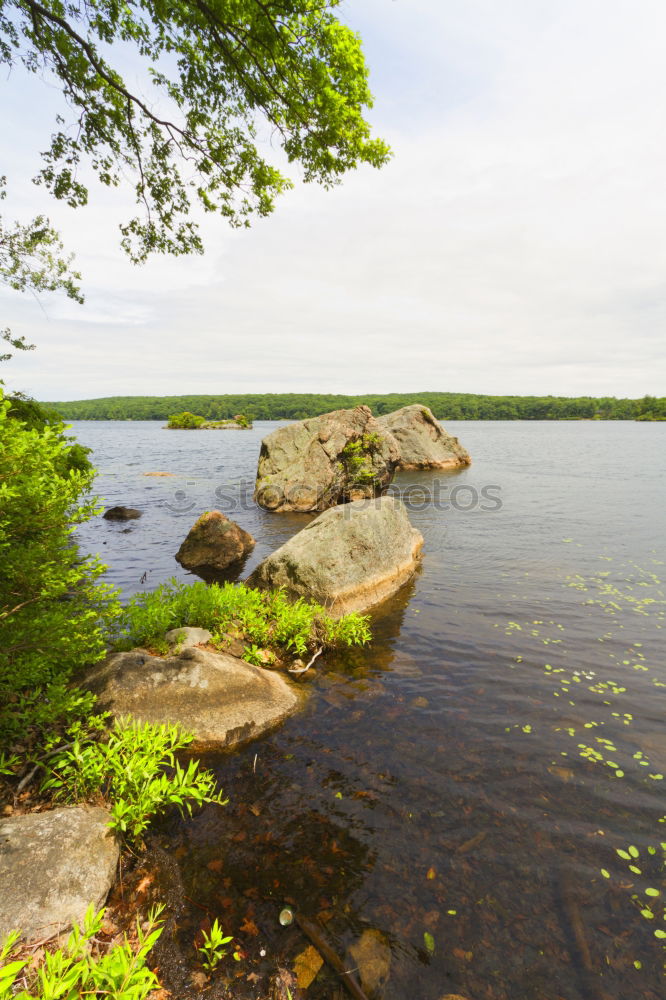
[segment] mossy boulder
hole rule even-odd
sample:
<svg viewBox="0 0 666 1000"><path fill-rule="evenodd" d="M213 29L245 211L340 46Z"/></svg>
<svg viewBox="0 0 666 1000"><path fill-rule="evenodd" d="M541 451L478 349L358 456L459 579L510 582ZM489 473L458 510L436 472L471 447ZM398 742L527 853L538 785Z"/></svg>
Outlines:
<svg viewBox="0 0 666 1000"><path fill-rule="evenodd" d="M271 433L262 441L254 496L258 504L266 509L279 512L290 511L318 512L350 500L381 495L390 484L399 460L399 448L393 436L375 419L367 406L358 406L353 409L339 410L283 427Z"/></svg>

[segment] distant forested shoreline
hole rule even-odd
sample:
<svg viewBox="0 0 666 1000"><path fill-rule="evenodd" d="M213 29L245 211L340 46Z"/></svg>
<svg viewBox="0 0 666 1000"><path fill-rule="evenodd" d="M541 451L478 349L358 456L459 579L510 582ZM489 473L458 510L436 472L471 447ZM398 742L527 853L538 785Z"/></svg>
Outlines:
<svg viewBox="0 0 666 1000"><path fill-rule="evenodd" d="M304 419L337 409L353 407L362 404L368 405L375 415L382 415L409 404L418 403L428 406L439 420L551 420L574 419L633 420L666 420L666 398L646 396L640 399L621 399L613 397L498 396L434 392L352 395L316 394L247 394L164 396L120 396L64 402L51 402L44 404L58 412L67 420L167 420L172 413L187 410L211 420L221 420L242 412L251 420Z"/></svg>

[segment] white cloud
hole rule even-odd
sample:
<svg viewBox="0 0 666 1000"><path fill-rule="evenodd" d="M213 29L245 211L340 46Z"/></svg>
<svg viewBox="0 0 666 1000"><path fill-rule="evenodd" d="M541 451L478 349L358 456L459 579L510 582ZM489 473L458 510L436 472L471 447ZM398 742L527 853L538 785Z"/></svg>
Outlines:
<svg viewBox="0 0 666 1000"><path fill-rule="evenodd" d="M663 336L666 296L666 132L664 125L666 7L649 0L602 3L470 0L454 5L425 0L358 0L345 8L366 39L377 99L372 118L397 152L384 171L360 170L332 193L304 186L285 196L273 217L240 234L206 223L209 251L205 258L155 261L144 268L132 268L116 248L118 214L132 211L126 195L94 191L95 206L78 213L56 210L57 220L86 277L87 303L82 309L52 298L36 304L3 294L4 311L15 330L38 342L40 350L13 363L14 380L43 398L68 398L121 393L260 391L375 391L433 389L505 393L663 393ZM20 165L46 143L25 127L11 159ZM27 211L35 193L23 187L21 207Z"/></svg>

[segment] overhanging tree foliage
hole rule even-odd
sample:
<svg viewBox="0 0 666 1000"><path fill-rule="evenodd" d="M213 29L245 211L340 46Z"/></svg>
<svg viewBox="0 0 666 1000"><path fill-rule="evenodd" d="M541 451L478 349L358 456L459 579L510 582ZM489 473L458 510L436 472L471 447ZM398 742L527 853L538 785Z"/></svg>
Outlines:
<svg viewBox="0 0 666 1000"><path fill-rule="evenodd" d="M79 286L80 274L72 269L72 256L66 254L58 233L50 226L48 219L39 215L26 224L14 223L8 225L0 215L0 282L17 291L31 291L35 292L63 290L71 298L83 303ZM31 350L35 345L28 344L22 336L13 337L9 329L0 330L0 339L19 350ZM6 197L5 176L0 176L0 201ZM13 356L11 352L0 353L0 362L7 361Z"/></svg>
<svg viewBox="0 0 666 1000"><path fill-rule="evenodd" d="M292 183L260 150L260 131L279 144L289 161L301 164L305 180L331 185L362 161L380 167L390 156L386 143L372 137L363 113L372 103L359 37L334 16L341 0L68 0L0 0L0 61L10 67L20 64L61 87L69 108L69 118L60 115L38 178L56 197L75 207L87 203L88 190L77 172L82 161L90 163L104 184L115 186L128 171L134 176L140 215L121 226L124 249L138 262L154 251L173 253L201 252L201 240L190 212L193 201L208 211L221 213L233 225L248 224L250 216L270 213L276 196ZM126 58L140 61L151 84L149 95L126 80L120 68Z"/></svg>

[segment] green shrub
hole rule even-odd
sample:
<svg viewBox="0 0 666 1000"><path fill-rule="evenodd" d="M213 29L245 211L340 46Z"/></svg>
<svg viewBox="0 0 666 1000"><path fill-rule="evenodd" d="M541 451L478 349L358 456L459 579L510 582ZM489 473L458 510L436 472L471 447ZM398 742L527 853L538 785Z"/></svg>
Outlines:
<svg viewBox="0 0 666 1000"><path fill-rule="evenodd" d="M168 429L198 429L206 422L203 416L196 415L188 411L175 414L169 416L167 425Z"/></svg>
<svg viewBox="0 0 666 1000"><path fill-rule="evenodd" d="M333 647L359 645L370 641L369 618L353 612L335 621L321 605L301 599L291 603L282 591L263 592L240 584L207 585L201 581L187 586L174 579L151 592L135 595L123 611L119 624L119 644L124 648L140 645L154 645L168 630L188 626L196 626L208 629L217 637L229 631L247 640L250 646L275 646L298 657L320 646Z"/></svg>
<svg viewBox="0 0 666 1000"><path fill-rule="evenodd" d="M20 960L17 948L20 932L12 931L0 952L0 1000L73 1000L85 996L93 998L107 997L116 1000L146 1000L150 993L160 986L157 976L146 965L147 957L163 930L159 924L160 908L153 909L149 915L147 928L143 929L139 918L136 925L137 942L134 948L127 939L102 954L96 939L102 927L104 908L96 914L92 905L87 911L82 927L75 925L64 947L51 952L46 951L39 960Z"/></svg>
<svg viewBox="0 0 666 1000"><path fill-rule="evenodd" d="M9 395L6 400L10 403L9 418L20 420L27 429L41 431L48 426L60 433L64 431L63 419L57 410L51 409L20 393ZM73 437L63 434L63 438L69 446L63 453L58 467L61 474L74 470L92 472L92 466L88 458L93 450L78 443Z"/></svg>
<svg viewBox="0 0 666 1000"><path fill-rule="evenodd" d="M120 610L113 590L98 581L105 568L97 558L82 558L72 537L76 526L99 510L94 500L87 497L95 474L89 464L70 463L74 445L63 433L63 425L12 418L16 404L4 399L0 389L0 750L19 737L21 742L39 740L62 720L84 717L92 710L93 696L67 688L67 681L83 666L104 657L106 630Z"/></svg>
<svg viewBox="0 0 666 1000"><path fill-rule="evenodd" d="M41 788L51 792L54 798L72 802L93 801L103 798L110 806L111 818L110 827L129 841L140 842L151 818L172 806L191 815L193 806L211 802L226 804L221 792L216 791L216 779L210 771L201 768L198 761L191 760L184 769L174 755L193 741L192 735L181 731L176 726L143 724L130 720L118 720L109 733L96 740L77 728L70 746L47 760L47 776Z"/></svg>

